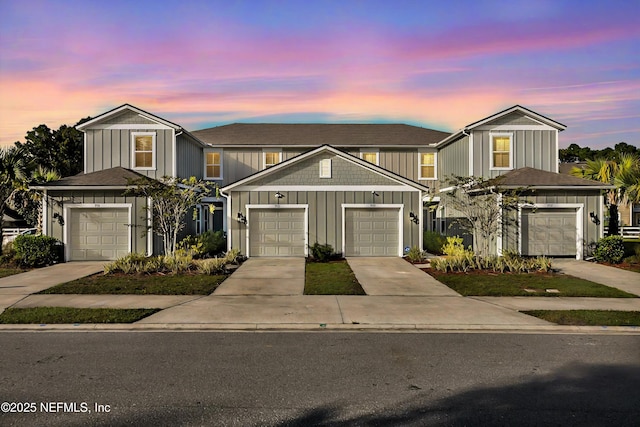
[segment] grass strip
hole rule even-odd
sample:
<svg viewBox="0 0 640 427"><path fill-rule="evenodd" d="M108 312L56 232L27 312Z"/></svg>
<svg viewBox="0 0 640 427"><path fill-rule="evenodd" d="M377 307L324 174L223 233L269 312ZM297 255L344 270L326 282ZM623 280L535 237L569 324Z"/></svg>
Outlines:
<svg viewBox="0 0 640 427"><path fill-rule="evenodd" d="M521 312L553 323L561 325L592 326L640 326L640 311L624 311L602 310L533 310Z"/></svg>
<svg viewBox="0 0 640 427"><path fill-rule="evenodd" d="M464 296L544 296L621 298L633 298L637 296L621 290L564 274L505 274L444 273L432 271L428 272L438 280L454 290ZM546 292L546 289L556 289L560 292L554 293Z"/></svg>
<svg viewBox="0 0 640 427"><path fill-rule="evenodd" d="M0 278L9 276L21 273L27 271L19 268L0 268Z"/></svg>
<svg viewBox="0 0 640 427"><path fill-rule="evenodd" d="M159 309L123 309L101 308L81 308L59 307L35 307L31 308L7 308L0 316L0 324L46 324L103 323L132 323L159 311Z"/></svg>
<svg viewBox="0 0 640 427"><path fill-rule="evenodd" d="M113 274L105 275L100 273L52 287L40 292L40 294L113 294L156 295L209 295L226 279L227 275L182 274L170 275L135 275Z"/></svg>
<svg viewBox="0 0 640 427"><path fill-rule="evenodd" d="M307 262L305 270L305 282L304 295L365 295L365 293L348 264L345 260L326 262L325 263L313 262Z"/></svg>

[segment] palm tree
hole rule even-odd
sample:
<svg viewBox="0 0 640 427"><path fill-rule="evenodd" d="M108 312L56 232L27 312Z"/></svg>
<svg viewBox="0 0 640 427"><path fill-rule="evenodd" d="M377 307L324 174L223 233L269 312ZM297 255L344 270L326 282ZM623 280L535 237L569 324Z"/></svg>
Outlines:
<svg viewBox="0 0 640 427"><path fill-rule="evenodd" d="M23 150L16 147L0 148L0 236L2 236L3 224L2 220L7 204L16 190L26 178L28 169L28 163L24 155ZM3 252L0 244L0 254Z"/></svg>
<svg viewBox="0 0 640 427"><path fill-rule="evenodd" d="M571 170L571 174L574 176L595 180L614 185L616 187L607 191L606 195L609 207L609 218L608 235L615 235L619 234L618 218L618 206L627 202L636 203L640 202L640 156L628 153L621 153L618 161L599 158L592 160L587 160L586 166L582 169L575 167Z"/></svg>
<svg viewBox="0 0 640 427"><path fill-rule="evenodd" d="M42 200L44 195L42 191L31 188L36 185L58 180L62 177L55 171L38 166L31 174L28 179L19 184L13 194L11 202L24 218L29 223L36 226L39 233L42 232L43 208Z"/></svg>

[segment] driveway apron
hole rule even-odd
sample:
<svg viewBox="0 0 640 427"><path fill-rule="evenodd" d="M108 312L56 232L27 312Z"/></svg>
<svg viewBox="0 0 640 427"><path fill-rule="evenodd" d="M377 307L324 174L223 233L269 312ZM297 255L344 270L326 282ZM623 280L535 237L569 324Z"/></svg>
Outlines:
<svg viewBox="0 0 640 427"><path fill-rule="evenodd" d="M305 270L305 258L290 258L255 257L247 260L228 278L215 290L214 295L270 295L274 296L295 295L302 295L304 290Z"/></svg>
<svg viewBox="0 0 640 427"><path fill-rule="evenodd" d="M367 295L374 296L459 296L459 294L401 258L393 257L348 257L347 261Z"/></svg>
<svg viewBox="0 0 640 427"><path fill-rule="evenodd" d="M563 273L608 286L612 287L640 296L640 273L638 273L614 267L607 266L591 262L568 259L562 259L558 258L553 260L553 266L559 269Z"/></svg>

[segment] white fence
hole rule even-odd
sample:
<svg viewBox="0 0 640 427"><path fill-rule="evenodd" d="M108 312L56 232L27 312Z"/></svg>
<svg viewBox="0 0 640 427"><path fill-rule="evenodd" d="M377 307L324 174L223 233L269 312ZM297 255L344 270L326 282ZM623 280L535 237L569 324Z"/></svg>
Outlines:
<svg viewBox="0 0 640 427"><path fill-rule="evenodd" d="M3 228L2 233L2 245L3 245L15 239L16 236L23 232L32 229L30 228Z"/></svg>
<svg viewBox="0 0 640 427"><path fill-rule="evenodd" d="M624 227L620 227L620 233L623 238L632 239L640 239L640 227L632 226L622 226Z"/></svg>

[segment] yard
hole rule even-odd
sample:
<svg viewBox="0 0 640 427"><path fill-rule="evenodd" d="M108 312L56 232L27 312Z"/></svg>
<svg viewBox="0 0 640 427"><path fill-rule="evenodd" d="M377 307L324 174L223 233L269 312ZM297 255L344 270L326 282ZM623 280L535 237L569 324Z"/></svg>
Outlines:
<svg viewBox="0 0 640 427"><path fill-rule="evenodd" d="M464 296L545 296L623 298L635 298L635 295L613 288L586 280L562 274L548 273L530 273L526 274L498 273L474 270L466 273L454 272L443 273L430 269L424 269L431 275L439 281Z"/></svg>
<svg viewBox="0 0 640 427"><path fill-rule="evenodd" d="M345 259L344 260L325 262L307 262L305 270L305 282L304 295L365 295L365 293Z"/></svg>
<svg viewBox="0 0 640 427"><path fill-rule="evenodd" d="M7 308L0 316L0 324L57 324L90 323L132 323L159 311L158 309L123 309L89 308L49 307L35 307L31 308Z"/></svg>
<svg viewBox="0 0 640 427"><path fill-rule="evenodd" d="M27 270L13 267L0 267L0 278L10 276L16 274L22 273L23 272Z"/></svg>
<svg viewBox="0 0 640 427"><path fill-rule="evenodd" d="M620 311L598 310L534 310L532 311L523 311L523 313L554 323L562 325L591 326L640 326L640 312L636 311Z"/></svg>

